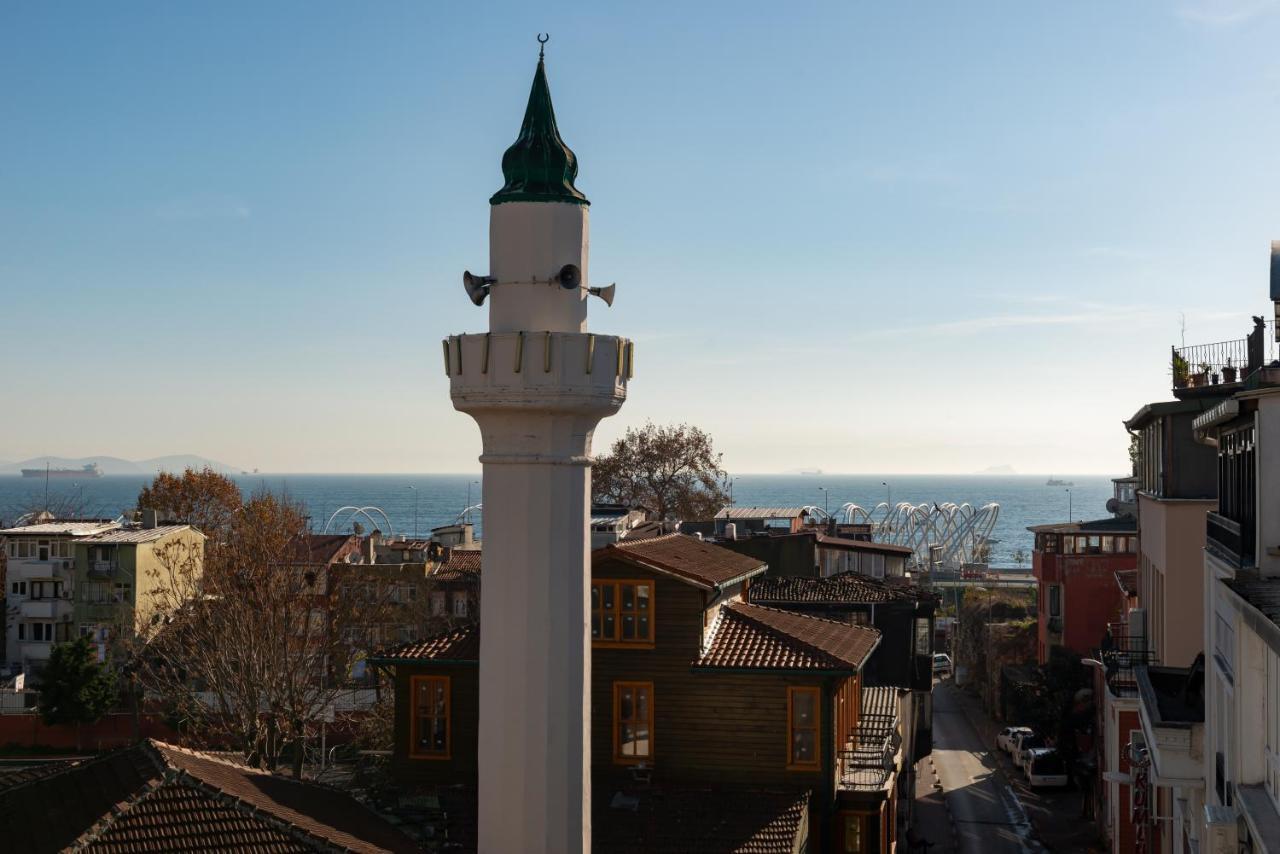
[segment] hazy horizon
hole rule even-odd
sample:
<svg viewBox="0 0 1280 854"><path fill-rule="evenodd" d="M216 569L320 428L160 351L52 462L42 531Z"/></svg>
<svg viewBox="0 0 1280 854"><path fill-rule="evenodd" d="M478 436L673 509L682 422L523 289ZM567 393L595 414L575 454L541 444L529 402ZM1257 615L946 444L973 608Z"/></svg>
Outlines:
<svg viewBox="0 0 1280 854"><path fill-rule="evenodd" d="M303 473L430 471L477 459L481 442L473 421L452 409L438 341L450 333L485 330L488 316L463 296L460 273L487 266L489 197L501 184L500 156L517 134L537 56L534 33L550 30L546 64L560 129L581 164L577 185L592 202L591 275L619 285L615 307L591 304L591 330L637 341L629 402L596 432L597 453L634 425L687 421L710 432L731 473L774 473L817 468L857 473L975 474L992 465L1062 475L1128 470L1126 419L1147 402L1170 399L1169 346L1243 338L1254 314L1268 314L1267 269L1280 176L1271 147L1280 132L1280 3L1225 0L1052 5L987 2L931 8L827 2L796 9L661 3L606 12L570 3L457 8L394 2L371 7L285 0L275 4L11 6L2 14L0 74L21 84L6 89L0 268L10 325L0 342L6 405L0 459L92 455L106 446L128 460L191 449L241 468Z"/></svg>

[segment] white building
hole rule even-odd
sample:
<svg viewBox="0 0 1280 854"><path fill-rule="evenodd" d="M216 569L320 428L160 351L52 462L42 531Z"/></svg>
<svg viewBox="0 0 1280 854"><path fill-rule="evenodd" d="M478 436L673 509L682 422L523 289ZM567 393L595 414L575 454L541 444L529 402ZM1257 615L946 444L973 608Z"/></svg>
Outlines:
<svg viewBox="0 0 1280 854"><path fill-rule="evenodd" d="M483 438L484 580L481 591L482 636L479 671L479 850L483 852L585 852L590 850L589 720L590 640L588 636L590 467L592 435L598 422L623 404L634 360L631 341L587 332L587 303L592 293L612 302L612 290L589 289L589 202L575 186L577 159L558 134L544 65L540 56L519 137L502 158L505 185L490 199L490 275L465 277L467 293L477 305L489 301L489 332L451 336L443 344L454 407L475 418Z"/></svg>
<svg viewBox="0 0 1280 854"><path fill-rule="evenodd" d="M5 661L11 673L37 674L49 657L53 644L73 639L77 634L74 622L74 540L119 528L117 521L92 520L42 520L20 526L0 530L0 539L7 557L5 609Z"/></svg>
<svg viewBox="0 0 1280 854"><path fill-rule="evenodd" d="M1229 841L1236 836L1254 852L1280 852L1280 369L1264 367L1255 374L1250 387L1196 419L1196 432L1218 447L1220 507L1207 517L1205 561L1205 738L1202 771L1206 809L1200 830L1201 851L1236 850Z"/></svg>

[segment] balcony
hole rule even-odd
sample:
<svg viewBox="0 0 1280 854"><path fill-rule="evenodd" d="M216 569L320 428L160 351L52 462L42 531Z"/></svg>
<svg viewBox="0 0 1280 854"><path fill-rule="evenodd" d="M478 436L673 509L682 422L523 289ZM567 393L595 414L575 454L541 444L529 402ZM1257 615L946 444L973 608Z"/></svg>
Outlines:
<svg viewBox="0 0 1280 854"><path fill-rule="evenodd" d="M1146 639L1140 635L1130 635L1121 633L1128 630L1124 623L1116 623L1103 641L1103 646L1098 650L1097 657L1104 665L1107 685L1113 695L1119 697L1137 697L1139 692L1137 669L1155 662L1155 652L1147 648Z"/></svg>
<svg viewBox="0 0 1280 854"><path fill-rule="evenodd" d="M1208 512L1206 522L1206 549L1215 557L1232 567L1238 569L1255 565L1253 525L1246 525L1215 512Z"/></svg>
<svg viewBox="0 0 1280 854"><path fill-rule="evenodd" d="M93 561L89 563L87 572L89 577L95 579L108 579L113 577L119 571L119 563L116 561Z"/></svg>
<svg viewBox="0 0 1280 854"><path fill-rule="evenodd" d="M35 600L26 600L21 603L20 611L23 618L43 620L51 620L55 617L56 603L60 600L52 599L37 599Z"/></svg>
<svg viewBox="0 0 1280 854"><path fill-rule="evenodd" d="M1203 389L1219 385L1231 385L1241 382L1251 373L1276 357L1276 347L1273 335L1268 332L1267 326L1274 327L1274 321L1263 321L1256 319L1254 328L1247 337L1206 344L1171 347L1171 370L1174 390Z"/></svg>

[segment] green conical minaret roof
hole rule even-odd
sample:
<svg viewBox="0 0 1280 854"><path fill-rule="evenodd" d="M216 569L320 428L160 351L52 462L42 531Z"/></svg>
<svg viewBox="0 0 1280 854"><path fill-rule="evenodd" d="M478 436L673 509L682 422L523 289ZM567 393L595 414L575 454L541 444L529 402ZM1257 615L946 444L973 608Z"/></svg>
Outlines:
<svg viewBox="0 0 1280 854"><path fill-rule="evenodd" d="M492 205L515 201L560 202L589 205L589 201L574 185L578 167L575 154L563 141L558 132L543 60L540 55L520 133L517 139L504 153L502 167L505 185L489 199Z"/></svg>

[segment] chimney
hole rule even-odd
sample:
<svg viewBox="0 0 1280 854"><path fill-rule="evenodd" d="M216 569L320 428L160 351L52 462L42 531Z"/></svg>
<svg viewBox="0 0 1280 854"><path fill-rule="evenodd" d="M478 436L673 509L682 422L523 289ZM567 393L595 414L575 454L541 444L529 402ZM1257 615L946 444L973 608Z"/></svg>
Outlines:
<svg viewBox="0 0 1280 854"><path fill-rule="evenodd" d="M145 508L141 512L141 521L143 529L155 529L158 525L159 515L157 509Z"/></svg>

